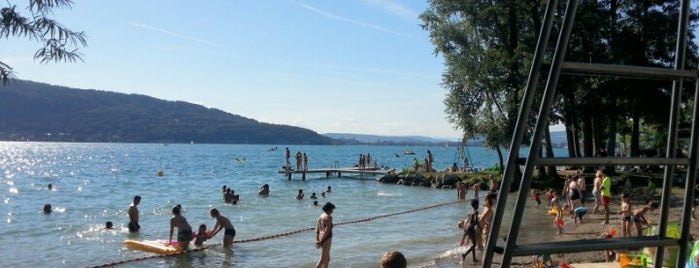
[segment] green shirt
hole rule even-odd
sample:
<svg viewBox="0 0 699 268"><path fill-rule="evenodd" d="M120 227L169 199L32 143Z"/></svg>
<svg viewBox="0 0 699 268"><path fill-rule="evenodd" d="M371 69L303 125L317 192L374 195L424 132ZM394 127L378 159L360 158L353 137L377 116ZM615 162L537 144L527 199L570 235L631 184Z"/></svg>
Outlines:
<svg viewBox="0 0 699 268"><path fill-rule="evenodd" d="M609 176L605 176L602 181L601 185L601 189L600 191L602 196L606 196L610 197L611 195L611 179Z"/></svg>

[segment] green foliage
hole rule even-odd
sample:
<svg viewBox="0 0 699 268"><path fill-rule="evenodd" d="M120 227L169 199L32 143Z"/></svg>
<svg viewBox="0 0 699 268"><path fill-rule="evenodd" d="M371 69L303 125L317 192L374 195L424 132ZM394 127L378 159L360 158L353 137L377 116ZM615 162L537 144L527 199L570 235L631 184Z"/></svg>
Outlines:
<svg viewBox="0 0 699 268"><path fill-rule="evenodd" d="M82 61L81 55L78 50L78 47L86 47L86 33L72 31L51 18L52 11L56 9L66 8L70 8L72 4L72 0L29 0L29 5L23 10L30 14L23 14L19 8L8 1L4 2L7 4L0 9L0 38L21 37L25 37L32 41L37 41L43 43L43 46L36 51L33 58L43 63L66 61L71 62ZM13 76L13 69L7 64L0 62L0 79L6 84Z"/></svg>

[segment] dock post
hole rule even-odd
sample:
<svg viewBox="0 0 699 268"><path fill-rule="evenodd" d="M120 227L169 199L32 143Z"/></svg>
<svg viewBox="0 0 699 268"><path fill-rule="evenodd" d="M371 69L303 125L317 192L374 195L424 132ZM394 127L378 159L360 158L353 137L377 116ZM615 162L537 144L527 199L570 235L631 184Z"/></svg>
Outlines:
<svg viewBox="0 0 699 268"><path fill-rule="evenodd" d="M302 180L305 180L306 178L306 172L304 172L306 171L302 172Z"/></svg>
<svg viewBox="0 0 699 268"><path fill-rule="evenodd" d="M341 177L341 173L338 169L338 174L337 172L338 175L336 176Z"/></svg>
<svg viewBox="0 0 699 268"><path fill-rule="evenodd" d="M286 175L287 173L287 179L290 180L291 180L291 172L287 171Z"/></svg>

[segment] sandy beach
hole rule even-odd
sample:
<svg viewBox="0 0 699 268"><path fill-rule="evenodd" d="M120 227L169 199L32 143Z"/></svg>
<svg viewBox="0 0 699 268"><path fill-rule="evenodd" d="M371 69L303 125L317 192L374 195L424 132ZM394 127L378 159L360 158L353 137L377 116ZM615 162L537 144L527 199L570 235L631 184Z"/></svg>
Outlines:
<svg viewBox="0 0 699 268"><path fill-rule="evenodd" d="M620 198L615 196L610 207L610 224L602 224L605 215L601 213L596 214L592 212L593 203L591 199L584 204L588 208L588 212L584 217L583 223L574 223L572 219L568 216L564 216L565 222L562 235L552 235L554 241L562 241L588 239L594 239L600 237L600 235L611 228L616 228L618 232L617 236L621 236L621 230L622 216L618 213L620 202ZM554 265L558 265L560 261L565 261L573 267L578 263L601 263L605 262L605 256L603 251L595 251L593 252L584 252L564 254L553 254L551 257ZM682 196L676 195L672 195L669 219L669 223L679 223L682 211ZM511 267L533 267L533 257L514 257ZM652 226L657 226L660 213L659 209L652 212L649 212L646 216L651 222ZM540 208L530 207L528 204L526 213L537 213L546 214L546 204L543 202ZM690 233L693 237L699 237L699 225L696 221L692 221ZM645 200L632 200L634 208L639 208L646 204ZM480 267L480 263L473 265L469 256L462 267ZM494 266L500 266L499 255L495 253ZM556 231L552 224L545 227L550 229L553 234ZM459 262L460 256L454 256L454 264ZM506 233L501 231L500 236L504 237ZM479 251L478 257L482 257L482 251ZM656 195L655 200L659 201L660 197ZM547 216L552 221L554 216ZM636 230L635 228L631 230L635 234ZM520 232L526 232L525 229Z"/></svg>

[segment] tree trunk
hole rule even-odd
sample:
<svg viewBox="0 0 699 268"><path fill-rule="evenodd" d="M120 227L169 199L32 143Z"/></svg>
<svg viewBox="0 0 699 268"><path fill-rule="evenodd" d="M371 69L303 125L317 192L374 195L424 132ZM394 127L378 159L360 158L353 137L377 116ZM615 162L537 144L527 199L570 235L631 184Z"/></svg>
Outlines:
<svg viewBox="0 0 699 268"><path fill-rule="evenodd" d="M550 131L547 127L545 131L546 149L546 156L547 158L551 158L555 157L553 150L553 148L551 142L551 136ZM549 166L548 168L548 172L546 175L550 177L554 177L558 178L559 176L558 177L556 166Z"/></svg>
<svg viewBox="0 0 699 268"><path fill-rule="evenodd" d="M608 111L610 111L608 115L608 136L606 150L608 156L616 156L616 145L617 123L616 124L617 116L617 98L615 92L610 92L610 100L609 107ZM606 166L606 170L613 172L616 170L614 166Z"/></svg>
<svg viewBox="0 0 699 268"><path fill-rule="evenodd" d="M632 115L632 124L631 143L630 147L632 157L637 157L641 155L640 148L640 122L639 115L638 111L634 111Z"/></svg>

